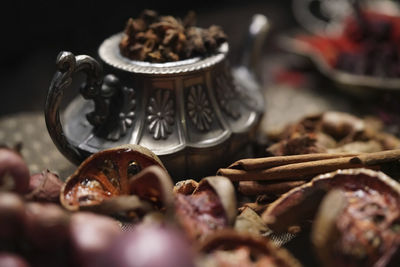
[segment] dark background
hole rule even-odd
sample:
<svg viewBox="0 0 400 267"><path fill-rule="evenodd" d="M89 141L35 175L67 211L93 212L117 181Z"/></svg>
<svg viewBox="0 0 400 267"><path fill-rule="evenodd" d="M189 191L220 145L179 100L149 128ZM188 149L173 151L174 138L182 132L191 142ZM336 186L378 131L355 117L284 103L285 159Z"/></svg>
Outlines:
<svg viewBox="0 0 400 267"><path fill-rule="evenodd" d="M85 54L96 57L98 47L103 40L114 33L122 31L128 18L137 16L145 8L157 10L161 15L171 15L182 17L190 10L197 12L198 26L207 27L213 24L221 25L229 37L231 61L235 62L239 56L242 41L245 35L250 18L254 13L261 13L267 15L272 25L272 30L263 50L265 53L274 49L273 37L276 33L291 27L294 23L289 0L270 0L266 1L248 0L214 0L188 1L184 2L175 0L163 1L122 1L116 0L104 2L100 1L57 1L14 1L7 8L3 8L3 15L0 19L2 31L0 60L1 64L0 71L1 84L0 95L0 116L22 111L43 110L47 90L55 70L55 60L58 53L63 50L71 51L75 54ZM66 101L77 93L77 89L72 89L66 97Z"/></svg>

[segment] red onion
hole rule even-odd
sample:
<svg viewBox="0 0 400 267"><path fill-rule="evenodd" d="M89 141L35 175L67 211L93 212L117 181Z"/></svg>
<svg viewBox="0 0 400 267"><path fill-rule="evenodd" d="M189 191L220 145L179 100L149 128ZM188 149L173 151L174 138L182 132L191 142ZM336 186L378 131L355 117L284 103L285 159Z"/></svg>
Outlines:
<svg viewBox="0 0 400 267"><path fill-rule="evenodd" d="M16 241L17 237L20 233L22 228L22 223L24 219L25 213L25 209L23 200L17 195L13 193L9 192L1 192L0 195L0 244L2 240L3 241L12 239L12 240Z"/></svg>
<svg viewBox="0 0 400 267"><path fill-rule="evenodd" d="M1 187L7 190L11 190L22 194L27 193L29 189L29 181L30 177L29 170L26 164L20 154L13 150L6 148L0 148L0 187Z"/></svg>
<svg viewBox="0 0 400 267"><path fill-rule="evenodd" d="M30 265L23 259L17 255L10 253L4 252L0 252L0 266L3 267L29 267Z"/></svg>
<svg viewBox="0 0 400 267"><path fill-rule="evenodd" d="M193 255L190 244L182 233L176 229L163 225L145 225L139 226L119 237L114 242L94 266L135 267L171 267L182 266L187 267L194 266Z"/></svg>
<svg viewBox="0 0 400 267"><path fill-rule="evenodd" d="M48 203L44 204L31 202L31 203L26 204L26 211L25 234L26 237L37 249L50 250L56 249L66 244L68 237L69 216L60 206Z"/></svg>
<svg viewBox="0 0 400 267"><path fill-rule="evenodd" d="M73 256L78 264L84 266L94 266L93 263L97 257L107 250L112 240L122 232L118 222L108 217L86 212L77 212L71 216L70 230L71 234L72 248Z"/></svg>

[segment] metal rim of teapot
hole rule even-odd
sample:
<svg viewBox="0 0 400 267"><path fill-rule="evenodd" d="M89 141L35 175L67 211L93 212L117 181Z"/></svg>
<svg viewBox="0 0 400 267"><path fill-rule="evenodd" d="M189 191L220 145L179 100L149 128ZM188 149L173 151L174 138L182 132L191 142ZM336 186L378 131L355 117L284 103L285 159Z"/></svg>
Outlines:
<svg viewBox="0 0 400 267"><path fill-rule="evenodd" d="M229 46L227 42L220 45L218 52L203 58L197 57L173 62L159 63L152 63L148 62L131 60L121 55L118 46L123 34L124 33L118 33L103 41L99 48L98 53L101 59L107 64L121 70L143 74L176 74L184 72L189 72L198 70L212 66L222 61L226 56L229 50Z"/></svg>

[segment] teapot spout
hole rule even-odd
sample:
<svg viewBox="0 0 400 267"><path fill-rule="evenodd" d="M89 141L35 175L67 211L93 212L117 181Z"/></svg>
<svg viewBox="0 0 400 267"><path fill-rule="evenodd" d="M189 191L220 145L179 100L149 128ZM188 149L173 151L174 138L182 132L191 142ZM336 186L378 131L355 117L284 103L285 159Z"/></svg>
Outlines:
<svg viewBox="0 0 400 267"><path fill-rule="evenodd" d="M233 68L232 71L233 76L236 83L242 89L242 93L246 95L246 98L251 99L251 108L255 110L261 115L264 111L264 97L261 91L259 66L259 59L261 58L262 46L270 27L268 20L264 15L257 14L253 16L252 21L249 27L249 32L244 44L244 49L240 65Z"/></svg>
<svg viewBox="0 0 400 267"><path fill-rule="evenodd" d="M266 16L259 14L255 14L252 18L248 31L246 39L244 41L244 48L239 68L245 68L257 78L260 76L259 71L259 66L261 55L263 45L268 32L269 32L270 26L269 22Z"/></svg>

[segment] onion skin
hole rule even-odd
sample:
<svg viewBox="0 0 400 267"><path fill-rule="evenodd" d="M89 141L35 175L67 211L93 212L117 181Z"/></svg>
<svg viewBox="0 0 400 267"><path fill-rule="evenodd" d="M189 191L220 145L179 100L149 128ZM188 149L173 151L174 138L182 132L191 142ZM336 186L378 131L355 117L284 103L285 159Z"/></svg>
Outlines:
<svg viewBox="0 0 400 267"><path fill-rule="evenodd" d="M6 148L0 148L0 188L1 188L23 194L27 193L29 190L29 185L30 175L29 170L26 164L20 154L13 150Z"/></svg>
<svg viewBox="0 0 400 267"><path fill-rule="evenodd" d="M104 267L108 266L121 267L175 267L177 266L194 267L194 254L188 241L182 233L176 229L166 225L150 224L144 224L136 227L132 230L117 238L110 248L96 264L95 267Z"/></svg>

